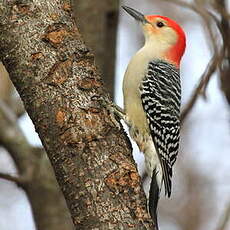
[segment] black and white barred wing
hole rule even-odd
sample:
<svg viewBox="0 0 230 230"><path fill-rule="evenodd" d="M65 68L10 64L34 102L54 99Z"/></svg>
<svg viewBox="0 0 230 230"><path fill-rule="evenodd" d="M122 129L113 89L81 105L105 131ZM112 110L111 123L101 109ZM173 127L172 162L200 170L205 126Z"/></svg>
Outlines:
<svg viewBox="0 0 230 230"><path fill-rule="evenodd" d="M169 198L171 194L172 167L176 160L179 146L179 142L180 122L179 122L181 94L179 72L174 66L165 62L160 61L149 63L148 70L146 75L141 84L140 89L142 104L146 114L151 134L159 159L162 168L163 176L163 180L165 188L165 193Z"/></svg>

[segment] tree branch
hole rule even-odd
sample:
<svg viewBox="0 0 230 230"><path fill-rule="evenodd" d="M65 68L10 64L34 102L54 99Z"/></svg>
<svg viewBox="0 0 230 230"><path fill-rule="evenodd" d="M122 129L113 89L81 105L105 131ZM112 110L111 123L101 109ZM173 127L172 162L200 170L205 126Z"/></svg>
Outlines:
<svg viewBox="0 0 230 230"><path fill-rule="evenodd" d="M36 225L38 229L48 229L53 230L72 229L71 219L67 210L67 208L54 176L52 169L43 149L32 147L27 141L19 127L18 128L16 117L10 108L2 101L0 101L0 130L4 130L0 132L0 143L9 153L14 160L19 173L18 177L2 173L0 173L0 178L6 179L16 183L24 189L30 201ZM43 195L41 200L40 194Z"/></svg>
<svg viewBox="0 0 230 230"><path fill-rule="evenodd" d="M18 186L23 187L25 183L26 183L30 182L32 177L24 176L13 176L7 173L4 173L0 172L0 179L4 179L12 182L15 182Z"/></svg>
<svg viewBox="0 0 230 230"><path fill-rule="evenodd" d="M222 58L218 55L220 54L215 54L211 59L200 79L200 81L197 87L194 91L189 101L183 109L180 117L182 124L189 113L192 109L199 96L203 94L204 96L204 92L211 78L216 70L217 67L221 59Z"/></svg>
<svg viewBox="0 0 230 230"><path fill-rule="evenodd" d="M0 144L6 149L7 149L10 154L14 160L18 167L19 173L21 175L30 175L32 170L33 169L35 165L35 161L34 161L32 156L28 158L26 156L30 156L32 147L29 145L25 137L20 129L17 124L17 119L13 112L10 109L4 102L0 100L0 130L4 130L5 131L0 132Z"/></svg>
<svg viewBox="0 0 230 230"><path fill-rule="evenodd" d="M78 30L75 25L71 13L70 0L30 0L19 1L13 0L9 3L0 0L0 56L8 72L24 103L26 109L34 124L53 166L58 181L67 202L76 229L92 229L96 228L105 229L152 229L153 225L146 209L146 201L131 153L130 143L123 131L114 127L105 109L100 106L93 98L105 96L100 77L96 71L93 57L83 43Z"/></svg>

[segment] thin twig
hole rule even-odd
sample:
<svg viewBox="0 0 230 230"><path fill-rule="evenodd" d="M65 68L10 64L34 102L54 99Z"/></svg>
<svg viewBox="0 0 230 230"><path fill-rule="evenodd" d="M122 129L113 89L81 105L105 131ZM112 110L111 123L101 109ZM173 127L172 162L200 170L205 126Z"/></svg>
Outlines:
<svg viewBox="0 0 230 230"><path fill-rule="evenodd" d="M211 12L203 7L201 4L197 5L192 3L190 3L180 0L164 0L170 2L189 9L197 13L203 19L204 23L207 27L207 30L209 34L209 38L210 38L213 45L213 51L215 54L218 50L217 42L213 31L211 21L210 19L214 20L218 28L219 22L219 21L217 17Z"/></svg>
<svg viewBox="0 0 230 230"><path fill-rule="evenodd" d="M217 9L221 16L225 18L226 20L230 20L230 15L227 10L226 7L221 7L221 4L219 3L224 3L224 1L220 1L216 0L215 1L211 1L211 3L215 9Z"/></svg>
<svg viewBox="0 0 230 230"><path fill-rule="evenodd" d="M211 78L213 74L216 70L216 66L218 65L219 60L219 56L220 55L216 54L211 59L200 79L200 81L197 87L194 91L192 95L190 100L183 110L181 114L181 122L183 123L189 112L190 112L198 98L203 92Z"/></svg>

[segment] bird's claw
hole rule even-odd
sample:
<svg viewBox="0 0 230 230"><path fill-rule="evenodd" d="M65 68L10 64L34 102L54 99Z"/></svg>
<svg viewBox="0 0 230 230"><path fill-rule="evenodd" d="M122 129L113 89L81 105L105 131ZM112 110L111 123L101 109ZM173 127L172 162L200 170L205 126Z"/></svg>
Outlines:
<svg viewBox="0 0 230 230"><path fill-rule="evenodd" d="M113 103L107 98L109 97L104 97L100 96L102 97L97 97L96 99L101 106L102 107L108 110L109 111L110 111L110 107L111 107Z"/></svg>
<svg viewBox="0 0 230 230"><path fill-rule="evenodd" d="M119 121L121 118L118 114L119 112L117 108L117 105L112 102L112 101L107 98L109 97L99 97L98 99L97 97L97 101L101 104L100 105L103 107L109 112L111 120L118 129L121 129L121 125Z"/></svg>

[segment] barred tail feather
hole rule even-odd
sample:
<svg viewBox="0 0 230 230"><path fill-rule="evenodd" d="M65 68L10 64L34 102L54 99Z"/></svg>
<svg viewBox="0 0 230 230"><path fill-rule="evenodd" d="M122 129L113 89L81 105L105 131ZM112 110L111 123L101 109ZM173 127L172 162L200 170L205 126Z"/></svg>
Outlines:
<svg viewBox="0 0 230 230"><path fill-rule="evenodd" d="M167 163L163 158L161 159L162 165L161 163L163 174L163 178L165 190L165 196L171 197L169 196L171 196L172 178L172 168L168 166L167 167Z"/></svg>

